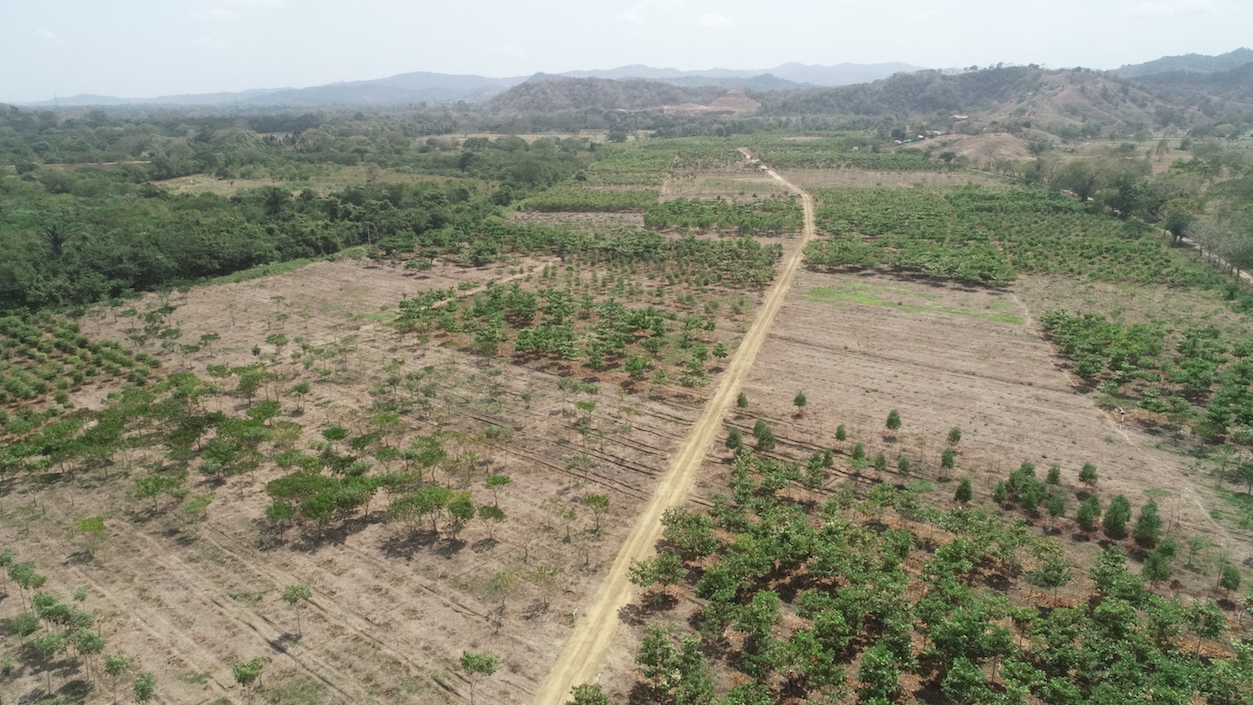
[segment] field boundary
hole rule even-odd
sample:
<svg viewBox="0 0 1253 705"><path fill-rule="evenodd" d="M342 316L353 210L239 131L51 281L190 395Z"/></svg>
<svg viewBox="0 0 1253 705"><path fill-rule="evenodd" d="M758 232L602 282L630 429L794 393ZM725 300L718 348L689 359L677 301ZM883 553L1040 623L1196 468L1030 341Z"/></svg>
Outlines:
<svg viewBox="0 0 1253 705"><path fill-rule="evenodd" d="M803 262L805 246L815 236L814 201L808 193L785 179L774 170L763 166L765 173L802 198L804 225L801 242L790 256L729 363L699 418L673 458L670 466L619 552L592 602L578 621L549 674L537 689L533 702L539 705L559 705L565 701L574 686L593 681L618 625L618 611L629 603L633 592L627 576L632 562L650 557L662 533L661 518L666 509L684 502L694 483L698 471L745 379ZM747 149L740 148L750 164L758 162Z"/></svg>

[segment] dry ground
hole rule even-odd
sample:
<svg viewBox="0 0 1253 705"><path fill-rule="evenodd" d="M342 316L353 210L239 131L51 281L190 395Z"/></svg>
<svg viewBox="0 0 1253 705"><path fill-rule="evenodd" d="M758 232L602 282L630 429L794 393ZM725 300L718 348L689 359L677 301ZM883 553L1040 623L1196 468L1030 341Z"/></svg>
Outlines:
<svg viewBox="0 0 1253 705"><path fill-rule="evenodd" d="M330 166L320 165L312 168L310 178L299 180L289 180L277 178L235 179L219 179L210 175L202 174L175 178L157 183L176 194L212 193L223 196L230 196L240 191L278 185L285 188L297 190L312 189L322 194L367 184L367 169L361 166ZM451 179L447 177L417 174L406 174L384 169L376 175L376 183L401 183L412 184L432 182L443 183L451 180L473 187L485 187L485 183L475 179Z"/></svg>
<svg viewBox="0 0 1253 705"><path fill-rule="evenodd" d="M511 211L508 216L512 221L536 224L552 227L567 227L578 230L601 232L623 229L641 229L644 224L644 214L639 212L545 212L543 211Z"/></svg>
<svg viewBox="0 0 1253 705"><path fill-rule="evenodd" d="M850 169L793 169L783 172L788 179L807 189L840 188L910 188L915 186L936 187L946 187L970 185L1003 186L1004 182L982 173L965 171L953 172L942 172L874 171Z"/></svg>
<svg viewBox="0 0 1253 705"><path fill-rule="evenodd" d="M845 424L853 441L863 442L871 454L883 450L893 459L904 454L924 475L935 476L946 430L955 426L963 430L956 476L971 474L986 493L1025 459L1042 469L1059 463L1065 480L1073 485L1081 464L1092 461L1100 471L1099 493L1107 497L1123 492L1137 506L1148 501L1146 489L1167 489L1178 499L1162 503L1181 536L1204 535L1242 559L1245 550L1207 514L1216 501L1185 458L1156 448L1157 440L1098 408L1090 396L1081 393L1067 367L1041 337L1033 319L1043 311L1026 307L1013 289L1004 292L962 288L876 274L805 273L772 334L747 389L751 403L747 421L760 415L795 452L809 451L808 444L840 447L834 440L835 425ZM885 436L884 419L892 409L900 410L905 425L892 441ZM797 391L806 391L809 404L801 417L790 404Z"/></svg>
<svg viewBox="0 0 1253 705"><path fill-rule="evenodd" d="M309 372L286 354L271 366L290 380L302 375L314 383L302 415L286 397L284 419L305 426L296 448L304 448L331 424L363 432L371 385L389 361L400 360L400 373L430 366L438 389L430 408L406 419L411 432L450 431L449 456L472 451L478 459L460 464L478 504L491 503L481 479L487 472L512 476L499 501L509 517L492 539L477 519L457 538L382 524L386 498L379 495L365 513L322 535L313 527L277 535L264 522L264 483L283 473L272 465L219 485L192 472L193 493L217 493L203 521L187 520L176 507L137 502L130 478L53 481L33 496L12 484L0 489L0 544L19 548L22 559L33 560L62 598L74 585L89 585L87 607L100 610L111 647L137 655L144 669L156 672L163 702L237 702L245 698L230 676L232 664L262 655L275 659L264 679L272 696L308 691L316 702L457 702L470 692L455 662L464 648L502 657L501 671L477 689L482 702L525 702L602 575L675 448L700 413L708 389L630 387L620 372L603 373L595 405L593 431L584 439L572 428L574 396L557 390L558 374L596 378L588 369L544 362L522 364L460 352L438 336L425 346L384 326L405 293L491 279L527 281L548 262L530 259L494 269L441 265L423 274L345 260L317 263L268 279L198 288L173 296L171 323L183 331L183 343L218 332L213 348L188 357L164 356L169 369L188 369L204 377L209 365L244 365L275 352L263 339L278 332L311 345L337 345L352 351ZM734 347L759 295L748 291L746 312L732 314L730 300L741 294L711 291L700 300L725 296L714 336ZM68 529L79 517L104 515L109 538L95 560L85 559ZM315 595L296 639L294 612L277 598L284 585L307 582ZM121 340L132 319L108 310L83 323L87 333ZM588 493L606 494L612 502L600 532L581 498ZM44 673L24 673L12 687L22 696L41 692ZM54 674L54 688L82 676L68 659ZM495 445L484 440L488 426L513 429L511 440ZM242 398L224 396L207 401L209 408L243 408ZM566 541L566 525L552 512L554 506L578 512ZM501 573L514 577L505 595L491 589L488 582ZM0 602L0 615L19 611L15 591ZM457 488L464 476L450 469L440 478ZM150 297L137 303L140 311L157 302Z"/></svg>
<svg viewBox="0 0 1253 705"><path fill-rule="evenodd" d="M748 162L736 162L717 169L699 170L680 170L673 173L667 178L661 190L661 200L708 198L720 197L735 201L747 201L779 195L792 195L789 191L763 171Z"/></svg>

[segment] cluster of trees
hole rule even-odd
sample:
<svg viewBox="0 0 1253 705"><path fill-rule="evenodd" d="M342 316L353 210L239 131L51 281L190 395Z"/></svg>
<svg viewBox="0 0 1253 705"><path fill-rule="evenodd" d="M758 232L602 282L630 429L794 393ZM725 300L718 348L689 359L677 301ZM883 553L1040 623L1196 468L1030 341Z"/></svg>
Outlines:
<svg viewBox="0 0 1253 705"><path fill-rule="evenodd" d="M992 191L978 187L964 187L938 193L915 190L849 189L818 192L823 204L816 215L820 228L838 237L812 243L806 259L817 266L875 266L883 264L973 283L1011 281L1018 271L1087 276L1103 280L1170 284L1218 289L1227 287L1223 277L1201 263L1168 246L1151 227L1137 220L1122 220L1107 212L1088 212L1084 205L1060 194L1029 188Z"/></svg>
<svg viewBox="0 0 1253 705"><path fill-rule="evenodd" d="M46 695L50 697L55 691L52 674L67 667L61 656L73 653L90 689L107 678L115 700L119 684L136 669L135 658L122 652L104 655L108 643L97 626L97 612L82 608L90 593L86 586L73 589L69 603L64 601L45 588L47 577L37 572L32 561L19 562L17 550L7 548L0 551L0 568L4 573L7 583L18 588L23 610L7 620L8 633L25 647L20 652L25 665L42 667L46 681ZM132 694L135 702L146 703L154 700L156 680L152 673L144 673L133 681ZM12 658L0 659L0 679L8 678L16 671Z"/></svg>
<svg viewBox="0 0 1253 705"><path fill-rule="evenodd" d="M1163 598L1144 588L1144 578L1130 571L1124 550L1116 544L1102 552L1083 592L1091 598L1060 607L1035 607L1030 587L1013 598L988 584L1028 585L1053 591L1076 580L1075 570L1055 539L1032 538L1024 521L1009 522L965 506L943 511L926 506L915 491L877 484L860 501L844 490L822 506L799 502L777 476L778 465L744 448L735 457L729 496L716 496L708 513L676 508L666 512L662 553L632 570L636 583L669 589L689 574L699 576L691 588L702 602L693 633L650 627L636 657L650 702L771 704L793 698L840 697L851 691L862 701L887 703L912 694L908 688L936 689L957 703L1090 702L1129 702L1146 697L1235 705L1253 688L1253 650L1238 640L1222 642L1229 626L1221 608L1210 599ZM712 676L715 669L736 671L734 688L718 698ZM1136 524L1136 536L1154 534L1155 505L1145 505ZM1018 496L1032 492L1029 471L1015 474ZM583 689L571 702L603 702L598 691Z"/></svg>
<svg viewBox="0 0 1253 705"><path fill-rule="evenodd" d="M584 189L550 189L525 200L523 207L528 210L548 212L595 212L640 211L648 209L657 203L659 193L654 190L606 190Z"/></svg>
<svg viewBox="0 0 1253 705"><path fill-rule="evenodd" d="M720 197L712 200L678 198L658 204L647 211L644 220L646 227L656 229L679 227L683 228L733 230L741 234L755 234L774 235L798 231L802 228L803 216L801 206L795 198L775 198L738 202L725 200Z"/></svg>
<svg viewBox="0 0 1253 705"><path fill-rule="evenodd" d="M1123 393L1124 388L1130 386L1127 394L1146 410L1169 414L1177 420L1196 419L1195 432L1207 438L1225 434L1233 440L1244 443L1253 438L1247 429L1253 427L1253 393L1248 392L1253 380L1253 342L1227 340L1221 331L1212 326L1196 326L1185 329L1177 335L1173 350L1167 351L1165 343L1166 332L1159 326L1113 322L1098 314L1073 314L1053 309L1039 319L1048 337L1057 344L1061 354L1073 361L1075 374L1090 382L1100 381L1099 388L1109 393ZM1207 406L1203 417L1193 409L1194 404Z"/></svg>
<svg viewBox="0 0 1253 705"><path fill-rule="evenodd" d="M694 314L684 317L652 307L630 308L612 298L598 302L592 294L577 295L572 289L544 288L534 292L524 290L516 283L506 287L490 282L484 292L464 303L452 298L452 291L436 291L402 301L396 325L403 333L425 334L437 326L447 332L468 334L477 353L496 355L501 344L512 342L514 353L583 362L595 372L620 366L635 380L656 369L658 384L669 379L661 364L664 351L678 349L685 354L677 380L692 387L705 377L705 363L712 358L725 358L728 354L725 344L701 339L702 333L714 330L715 319ZM669 322L682 323L672 332Z"/></svg>

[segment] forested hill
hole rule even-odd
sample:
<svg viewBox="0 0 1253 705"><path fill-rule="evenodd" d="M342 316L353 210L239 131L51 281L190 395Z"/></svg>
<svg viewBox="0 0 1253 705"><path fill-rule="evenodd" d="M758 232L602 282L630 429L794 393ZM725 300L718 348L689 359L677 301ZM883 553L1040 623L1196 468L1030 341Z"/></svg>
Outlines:
<svg viewBox="0 0 1253 705"><path fill-rule="evenodd" d="M1178 56L1168 56L1141 64L1125 65L1109 73L1125 78L1135 78L1158 74L1183 72L1190 73L1207 73L1227 71L1253 62L1253 50L1241 48L1221 55L1213 56L1194 54L1189 54Z"/></svg>
<svg viewBox="0 0 1253 705"><path fill-rule="evenodd" d="M1150 124L1167 122L1183 126L1207 124L1211 121L1192 107L1195 103L1171 103L1140 86L1108 74L1083 69L1067 70L1045 70L1034 66L993 68L957 74L929 71L901 74L872 83L795 92L772 92L763 97L760 114L779 116L810 115L946 118L951 114L971 114L983 119L1032 121L1049 125L1068 125L1095 121L1105 124Z"/></svg>
<svg viewBox="0 0 1253 705"><path fill-rule="evenodd" d="M786 93L776 92L767 95L763 101L762 113L774 115L829 114L854 115L875 115L978 110L1040 88L1046 72L1036 67L1008 67L951 75L935 70L896 75L870 83Z"/></svg>
<svg viewBox="0 0 1253 705"><path fill-rule="evenodd" d="M488 111L499 113L547 113L584 110L635 110L687 103L705 104L725 93L725 89L716 86L682 87L656 81L640 80L613 80L593 78L560 78L528 81L490 99L485 106Z"/></svg>
<svg viewBox="0 0 1253 705"><path fill-rule="evenodd" d="M1220 116L1229 111L1247 111L1253 107L1253 63L1248 63L1239 67L1225 71L1199 74L1185 71L1161 73L1134 79L1138 83L1164 98L1176 103L1197 105L1206 114Z"/></svg>

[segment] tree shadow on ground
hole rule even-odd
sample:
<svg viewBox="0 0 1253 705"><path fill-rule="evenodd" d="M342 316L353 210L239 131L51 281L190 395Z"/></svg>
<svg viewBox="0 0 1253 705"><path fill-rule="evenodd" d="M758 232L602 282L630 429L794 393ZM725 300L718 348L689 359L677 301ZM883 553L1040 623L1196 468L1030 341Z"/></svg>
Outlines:
<svg viewBox="0 0 1253 705"><path fill-rule="evenodd" d="M362 516L348 519L329 527L311 529L304 532L290 544L293 549L313 553L328 545L343 545L350 536L366 529L373 523L369 517Z"/></svg>
<svg viewBox="0 0 1253 705"><path fill-rule="evenodd" d="M427 530L418 530L407 532L395 533L380 541L380 549L387 558L399 558L410 559L418 553L438 543L440 539L438 532Z"/></svg>
<svg viewBox="0 0 1253 705"><path fill-rule="evenodd" d="M618 612L619 621L629 626L637 627L645 624L645 612L639 604L634 603L630 603L620 608Z"/></svg>

